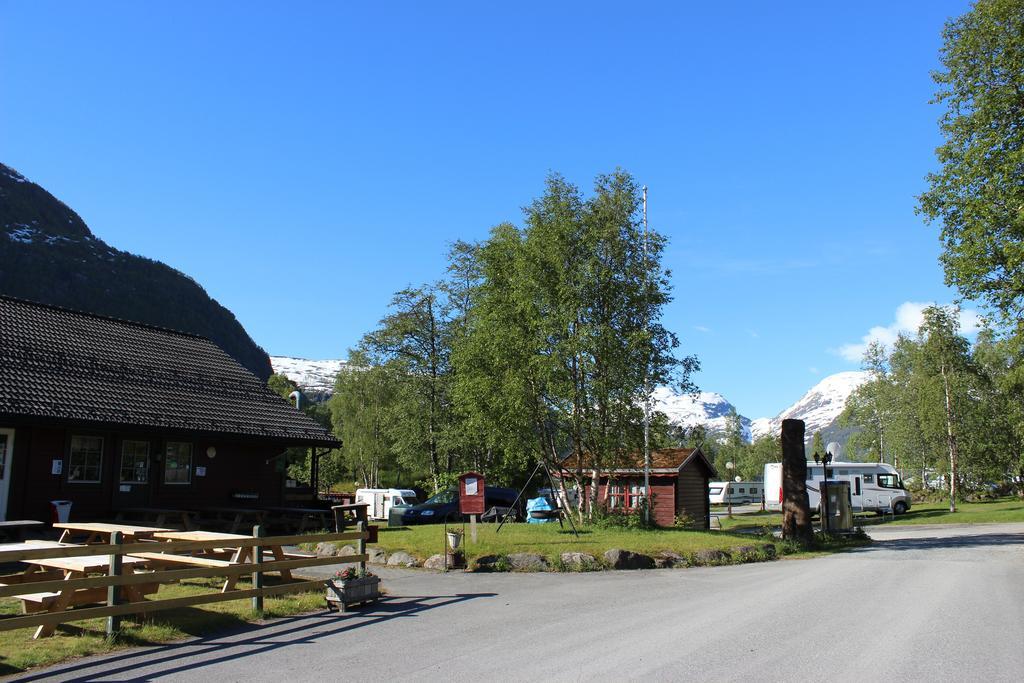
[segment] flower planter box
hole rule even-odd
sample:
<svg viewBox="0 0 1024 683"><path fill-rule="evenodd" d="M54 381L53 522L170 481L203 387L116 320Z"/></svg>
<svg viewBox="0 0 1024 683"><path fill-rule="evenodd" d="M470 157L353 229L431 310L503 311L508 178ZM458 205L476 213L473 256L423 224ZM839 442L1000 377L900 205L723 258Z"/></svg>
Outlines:
<svg viewBox="0 0 1024 683"><path fill-rule="evenodd" d="M375 602L379 597L379 587L380 579L376 576L367 576L369 577L346 579L332 579L327 581L326 599L329 609L345 612L351 606Z"/></svg>

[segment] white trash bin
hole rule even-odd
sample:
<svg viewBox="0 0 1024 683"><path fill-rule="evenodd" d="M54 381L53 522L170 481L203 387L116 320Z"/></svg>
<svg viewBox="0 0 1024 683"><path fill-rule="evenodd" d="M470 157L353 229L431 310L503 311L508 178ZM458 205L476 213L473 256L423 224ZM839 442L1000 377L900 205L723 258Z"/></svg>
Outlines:
<svg viewBox="0 0 1024 683"><path fill-rule="evenodd" d="M72 501L66 500L55 500L50 501L52 512L52 521L55 523L65 523L69 521L70 512L72 505Z"/></svg>

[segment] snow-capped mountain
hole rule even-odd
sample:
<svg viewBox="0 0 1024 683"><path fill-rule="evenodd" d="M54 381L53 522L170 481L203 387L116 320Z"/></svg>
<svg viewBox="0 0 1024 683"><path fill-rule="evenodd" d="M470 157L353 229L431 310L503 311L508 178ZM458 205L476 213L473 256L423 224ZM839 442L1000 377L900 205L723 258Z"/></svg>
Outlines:
<svg viewBox="0 0 1024 683"><path fill-rule="evenodd" d="M275 373L285 375L297 384L305 392L315 399L320 400L327 398L333 393L336 375L343 369L348 367L347 361L338 359L318 360L313 360L283 356L270 356L271 364Z"/></svg>
<svg viewBox="0 0 1024 683"><path fill-rule="evenodd" d="M754 439L766 434L778 434L784 419L804 419L807 439L811 439L816 431L825 431L831 427L845 406L850 394L870 378L869 373L862 371L848 371L831 375L825 378L808 391L801 399L774 418L759 418L751 422L751 431Z"/></svg>
<svg viewBox="0 0 1024 683"><path fill-rule="evenodd" d="M696 395L686 394L679 394L666 387L657 387L652 393L654 410L664 413L671 424L687 428L702 425L711 433L724 433L727 426L727 418L734 406L719 393L709 392L700 392ZM752 422L747 418L740 415L741 430L744 439L749 441L751 437L750 427Z"/></svg>

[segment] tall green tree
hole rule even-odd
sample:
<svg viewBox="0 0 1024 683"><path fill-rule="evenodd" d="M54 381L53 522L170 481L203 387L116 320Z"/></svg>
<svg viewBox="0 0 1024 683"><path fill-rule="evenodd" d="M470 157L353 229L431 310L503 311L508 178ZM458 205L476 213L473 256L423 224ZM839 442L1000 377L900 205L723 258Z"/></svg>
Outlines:
<svg viewBox="0 0 1024 683"><path fill-rule="evenodd" d="M941 221L942 260L947 283L956 286L965 297L983 300L1002 315L1003 319L1024 335L1024 123L1024 0L977 0L969 12L947 23L943 32L942 69L933 75L939 88L934 101L947 107L939 125L945 142L935 151L941 168L928 176L929 189L920 197L919 209L929 221Z"/></svg>
<svg viewBox="0 0 1024 683"><path fill-rule="evenodd" d="M455 351L456 400L508 455L524 452L555 465L570 453L578 486L587 475L595 478L630 453L638 452L641 443L642 397L646 378L653 384L674 381L689 388L689 373L698 366L695 357L676 358L677 339L660 324L661 311L670 298L669 274L660 267L665 238L655 232L648 234L647 251L639 217L640 191L634 179L619 171L596 178L593 196L585 199L577 188L556 175L549 176L545 194L526 207L525 227L499 224L475 253L479 280L473 288L467 331ZM591 510L595 504L596 487L592 487Z"/></svg>
<svg viewBox="0 0 1024 683"><path fill-rule="evenodd" d="M342 458L347 470L366 488L376 488L381 486L382 473L386 470L395 470L399 468L391 430L397 407L395 397L399 383L390 367L386 365L372 367L364 353L354 350L349 353L349 369L340 373L335 382L335 391L329 402L335 432L342 438Z"/></svg>

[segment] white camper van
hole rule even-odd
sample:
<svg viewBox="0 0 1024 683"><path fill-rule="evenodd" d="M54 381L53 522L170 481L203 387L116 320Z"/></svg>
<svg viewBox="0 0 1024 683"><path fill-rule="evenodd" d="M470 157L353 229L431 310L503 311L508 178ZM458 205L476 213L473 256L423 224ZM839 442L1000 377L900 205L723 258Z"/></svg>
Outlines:
<svg viewBox="0 0 1024 683"><path fill-rule="evenodd" d="M388 520L391 508L397 506L413 506L420 503L415 492L411 490L393 489L357 489L355 496L355 503L368 503L368 518L376 520Z"/></svg>
<svg viewBox="0 0 1024 683"><path fill-rule="evenodd" d="M852 510L858 511L892 512L899 515L911 509L911 496L904 486L899 474L891 465L880 463L833 462L828 465L829 481L838 480L849 482ZM782 463L769 463L764 466L764 480L766 507L770 510L780 510L782 501ZM810 507L812 511L820 506L820 489L824 474L822 465L808 462L806 485Z"/></svg>
<svg viewBox="0 0 1024 683"><path fill-rule="evenodd" d="M761 482L747 481L734 482L709 482L709 503L725 505L730 503L734 505L741 504L755 503L759 504L762 500L764 493L764 487Z"/></svg>

